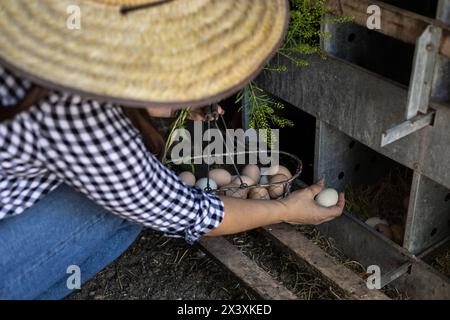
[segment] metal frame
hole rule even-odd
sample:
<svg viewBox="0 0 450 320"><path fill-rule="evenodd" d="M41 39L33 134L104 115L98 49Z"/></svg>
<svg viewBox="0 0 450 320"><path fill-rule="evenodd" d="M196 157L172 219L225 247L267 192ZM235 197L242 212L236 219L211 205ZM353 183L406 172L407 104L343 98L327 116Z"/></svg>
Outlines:
<svg viewBox="0 0 450 320"><path fill-rule="evenodd" d="M415 255L424 256L450 237L450 104L441 102L449 100L449 59L437 54L442 35L443 22L448 24L449 0L441 0L438 12L439 21L422 18L417 15L400 14L400 10L388 8L394 22L400 15L417 22L413 34L419 34L409 88L338 58L332 54L351 59L352 49L346 40L350 31L361 27L346 27L322 24L323 30L331 33L333 37L323 42L323 47L331 56L324 60L313 57L306 57L310 64L309 68L299 69L281 56L275 58L278 64L288 65L288 71L284 74L265 72L257 80L258 84L268 92L316 117L315 178L326 177L327 184L342 190L348 184L372 183L392 160L413 170L413 175L403 248L384 238L358 220L350 213L346 213L340 218L319 227L321 232L333 238L344 253L366 265L379 264L384 275L383 284L392 282L407 290L410 296L416 298L450 298L450 282ZM351 9L350 2L357 6L353 0L344 0L345 4ZM396 33L395 38L401 38L401 34ZM446 40L449 33L446 27ZM377 158L375 164L370 160ZM417 32L423 26L421 33Z"/></svg>

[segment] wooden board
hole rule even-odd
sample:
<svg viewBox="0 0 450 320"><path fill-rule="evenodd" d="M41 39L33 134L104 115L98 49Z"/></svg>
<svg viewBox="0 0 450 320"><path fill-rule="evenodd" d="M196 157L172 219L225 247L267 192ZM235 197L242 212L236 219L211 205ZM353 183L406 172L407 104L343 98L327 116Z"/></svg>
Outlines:
<svg viewBox="0 0 450 320"><path fill-rule="evenodd" d="M349 299L366 300L388 300L389 298L380 291L368 289L365 282L356 274L344 266L337 263L324 251L305 237L292 226L285 224L279 224L262 229L264 234L268 236L283 248L294 254L300 262L305 263L326 279L330 283L332 283L342 290Z"/></svg>
<svg viewBox="0 0 450 320"><path fill-rule="evenodd" d="M255 263L225 239L222 237L217 237L213 238L203 237L199 243L203 250L221 263L244 283L249 288L255 292L259 296L263 299L270 300L295 300L299 298L273 278Z"/></svg>
<svg viewBox="0 0 450 320"><path fill-rule="evenodd" d="M417 39L423 32L428 25L433 25L443 28L443 33L439 53L450 58L450 27L436 20L428 18L388 4L379 1L369 0L327 0L333 14L339 16L348 16L354 18L354 23L362 26L366 26L368 17L367 8L371 5L378 5L381 9L381 29L376 31L391 37L408 43L415 44Z"/></svg>

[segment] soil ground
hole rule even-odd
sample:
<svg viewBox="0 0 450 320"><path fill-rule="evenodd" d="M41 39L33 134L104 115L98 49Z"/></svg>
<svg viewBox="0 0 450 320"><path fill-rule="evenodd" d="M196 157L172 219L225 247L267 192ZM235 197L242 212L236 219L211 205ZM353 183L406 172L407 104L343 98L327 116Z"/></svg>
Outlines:
<svg viewBox="0 0 450 320"><path fill-rule="evenodd" d="M83 285L81 290L70 295L67 299L78 300L83 299L106 300L141 299L181 299L185 300L202 299L218 299L222 300L249 299L253 298L252 294L242 287L238 281L218 264L210 258L201 253L197 248L189 245L182 239L167 238L152 230L144 230L131 247L117 260L98 274L92 279Z"/></svg>

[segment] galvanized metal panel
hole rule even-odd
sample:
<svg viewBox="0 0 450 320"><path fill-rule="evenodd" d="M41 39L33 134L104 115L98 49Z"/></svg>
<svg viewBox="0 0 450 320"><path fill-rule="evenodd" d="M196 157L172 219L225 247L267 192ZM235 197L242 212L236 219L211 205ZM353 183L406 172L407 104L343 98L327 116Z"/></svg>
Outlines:
<svg viewBox="0 0 450 320"><path fill-rule="evenodd" d="M417 40L413 65L413 71L408 94L408 100L406 108L406 119L409 120L417 116L419 112L426 113L428 109L434 74L438 53L438 48L442 34L442 29L434 26L429 25L425 30L421 36Z"/></svg>
<svg viewBox="0 0 450 320"><path fill-rule="evenodd" d="M450 191L431 180L417 173L415 173L413 178L408 217L405 229L405 234L404 247L409 251L415 254L420 253L431 246L450 235Z"/></svg>
<svg viewBox="0 0 450 320"><path fill-rule="evenodd" d="M306 68L298 68L281 56L276 56L277 61L288 66L288 71L284 73L278 73L266 71L256 80L266 91L317 117L358 141L378 152L408 167L417 171L450 189L450 107L446 105L431 104L436 113L434 126L426 128L391 144L385 148L380 147L381 138L384 131L403 121L405 108L407 100L407 91L404 87L349 63L333 57L329 57L325 60L315 57L304 57L310 62L310 66Z"/></svg>
<svg viewBox="0 0 450 320"><path fill-rule="evenodd" d="M294 254L294 257L301 263L305 264L323 277L329 282L335 284L338 288L342 290L349 299L368 300L379 300L381 299L386 300L390 298L378 291L368 289L364 280L343 265L339 264L323 250L309 240L299 232L295 230L292 226L285 224L277 224L279 225L270 226L263 228L263 234L268 236L277 244L289 252Z"/></svg>
<svg viewBox="0 0 450 320"><path fill-rule="evenodd" d="M369 185L377 182L381 177L385 175L395 162L381 155L322 121L317 121L316 128L316 142L314 171L315 179L325 178L326 184L331 187L335 188L339 191L344 191L349 187L357 187L361 185Z"/></svg>

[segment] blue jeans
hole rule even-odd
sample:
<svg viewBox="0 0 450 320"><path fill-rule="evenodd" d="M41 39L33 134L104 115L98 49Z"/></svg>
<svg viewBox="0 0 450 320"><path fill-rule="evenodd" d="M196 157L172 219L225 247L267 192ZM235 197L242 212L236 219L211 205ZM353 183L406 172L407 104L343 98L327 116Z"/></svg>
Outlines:
<svg viewBox="0 0 450 320"><path fill-rule="evenodd" d="M76 274L72 270L68 273L68 267L74 265L80 267L81 283L85 282L121 255L137 237L141 230L141 226L129 222L109 212L66 185L62 185L46 196L33 206L20 215L0 221L0 299L62 299L74 290L68 288L67 281L70 276L69 287Z"/></svg>

